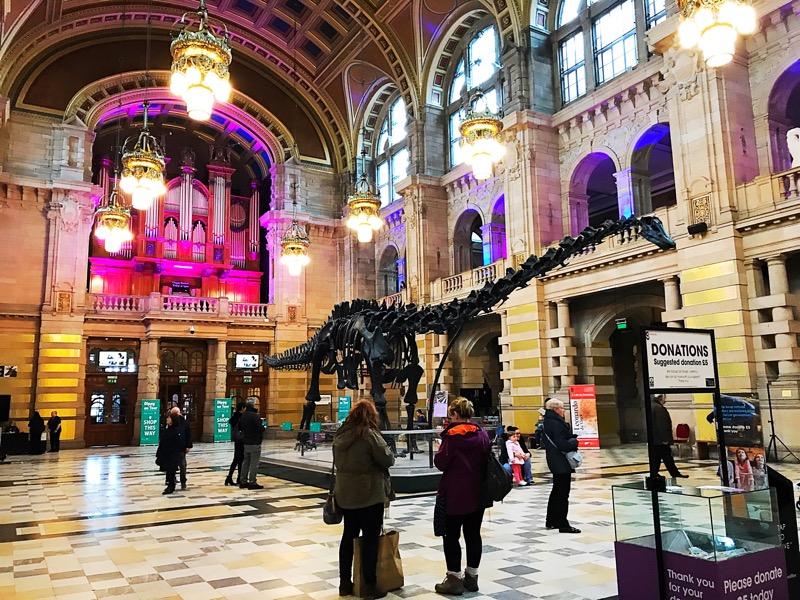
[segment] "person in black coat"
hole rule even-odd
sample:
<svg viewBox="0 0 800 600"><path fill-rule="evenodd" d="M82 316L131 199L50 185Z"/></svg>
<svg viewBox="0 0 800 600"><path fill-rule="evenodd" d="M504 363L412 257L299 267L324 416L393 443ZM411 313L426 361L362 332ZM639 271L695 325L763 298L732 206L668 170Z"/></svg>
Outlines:
<svg viewBox="0 0 800 600"><path fill-rule="evenodd" d="M572 474L574 470L570 465L564 453L577 450L578 446L577 436L572 433L570 425L564 420L564 405L561 400L549 398L545 405L546 410L543 421L543 428L542 443L545 449L548 467L553 476L553 485L548 502L545 526L548 530L558 528L561 533L580 533L580 530L570 525L567 517Z"/></svg>
<svg viewBox="0 0 800 600"><path fill-rule="evenodd" d="M29 434L30 454L42 454L42 446L41 437L45 430L45 423L38 411L35 411L28 425L29 427Z"/></svg>
<svg viewBox="0 0 800 600"><path fill-rule="evenodd" d="M50 433L50 452L59 452L60 448L60 436L62 431L61 418L57 415L57 411L51 411L51 416L47 423L47 427Z"/></svg>
<svg viewBox="0 0 800 600"><path fill-rule="evenodd" d="M184 442L184 450L179 459L179 465L181 489L185 490L187 486L187 479L186 475L187 467L186 456L193 447L192 438L189 422L187 417L183 417L179 407L173 407L171 410L171 414L181 416L181 421L182 435Z"/></svg>
<svg viewBox="0 0 800 600"><path fill-rule="evenodd" d="M241 475L243 458L244 458L244 443L238 426L240 418L246 407L245 402L239 402L236 406L236 410L228 421L231 426L231 434L234 445L234 456L230 466L228 475L225 481L225 486L234 485L241 485L242 481ZM232 476L235 470L237 470L237 478L236 482L233 481Z"/></svg>
<svg viewBox="0 0 800 600"><path fill-rule="evenodd" d="M671 450L671 445L674 441L672 422L668 411L664 406L666 399L664 394L654 395L651 405L653 430L651 472L658 472L662 461L666 467L671 477L684 478L688 477L679 471L674 461Z"/></svg>
<svg viewBox="0 0 800 600"><path fill-rule="evenodd" d="M248 397L245 402L247 408L242 414L238 424L243 436L243 443L244 455L242 467L242 482L239 488L256 489L263 489L262 485L258 484L256 480L261 452L261 447L265 428L255 407L256 397Z"/></svg>
<svg viewBox="0 0 800 600"><path fill-rule="evenodd" d="M179 467L181 454L185 454L185 443L183 433L183 420L180 415L168 414L166 421L166 427L162 434L156 454L156 463L160 468L160 470L166 473L167 486L162 493L164 495L172 494L175 490L176 484L176 471Z"/></svg>

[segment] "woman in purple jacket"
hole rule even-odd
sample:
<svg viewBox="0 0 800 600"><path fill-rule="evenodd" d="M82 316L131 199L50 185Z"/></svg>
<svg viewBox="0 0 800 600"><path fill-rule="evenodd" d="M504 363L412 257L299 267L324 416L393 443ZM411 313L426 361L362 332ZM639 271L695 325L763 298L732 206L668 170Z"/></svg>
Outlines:
<svg viewBox="0 0 800 600"><path fill-rule="evenodd" d="M462 595L465 590L478 592L478 572L482 551L481 526L486 504L483 493L483 480L487 454L490 450L491 441L485 430L470 420L475 415L472 403L464 397L457 397L448 405L450 424L442 433L441 446L434 459L436 467L443 472L437 494L444 499L446 510L446 526L443 544L447 568L447 573L443 582L435 586L435 591L440 594ZM461 573L461 554L460 537L462 528L466 547L466 567L463 579Z"/></svg>

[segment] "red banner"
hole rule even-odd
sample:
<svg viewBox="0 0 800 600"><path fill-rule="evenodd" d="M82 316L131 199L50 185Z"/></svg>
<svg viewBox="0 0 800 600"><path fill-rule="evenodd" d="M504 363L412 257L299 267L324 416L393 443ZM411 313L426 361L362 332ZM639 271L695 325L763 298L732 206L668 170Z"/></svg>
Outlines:
<svg viewBox="0 0 800 600"><path fill-rule="evenodd" d="M591 384L569 386L569 392L571 423L573 432L578 438L580 448L600 448L596 401L596 394L595 385Z"/></svg>

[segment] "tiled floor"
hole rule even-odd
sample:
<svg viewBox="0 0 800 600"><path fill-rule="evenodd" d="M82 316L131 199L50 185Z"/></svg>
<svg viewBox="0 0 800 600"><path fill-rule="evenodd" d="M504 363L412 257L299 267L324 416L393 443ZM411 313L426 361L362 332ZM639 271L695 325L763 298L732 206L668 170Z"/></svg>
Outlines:
<svg viewBox="0 0 800 600"><path fill-rule="evenodd" d="M324 491L261 476L265 490L247 491L222 485L232 450L228 445L197 444L189 457L189 488L185 491L162 497L163 475L155 471L154 448L129 448L69 450L37 457L9 457L0 467L0 571L0 598L184 598L195 600L218 598L338 598L337 546L341 528L323 525L320 515ZM484 557L480 571L481 591L464 597L505 599L530 598L568 600L609 598L616 594L611 485L641 478L645 470L643 446L586 452L586 465L574 480L570 518L584 533L572 537L542 528L549 486L542 454L533 455L537 485L513 490L507 501L488 512L484 525ZM387 525L400 531L406 586L392 597L436 598L431 589L445 574L440 539L433 537L431 522L433 498L430 494L399 498L391 507ZM714 463L693 461L680 467L696 481L713 483ZM782 469L792 478L800 476L797 465Z"/></svg>

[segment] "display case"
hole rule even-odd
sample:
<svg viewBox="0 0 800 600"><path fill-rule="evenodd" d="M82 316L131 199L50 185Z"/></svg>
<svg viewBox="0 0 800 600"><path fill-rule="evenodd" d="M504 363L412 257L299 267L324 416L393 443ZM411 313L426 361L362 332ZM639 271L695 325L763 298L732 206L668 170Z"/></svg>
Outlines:
<svg viewBox="0 0 800 600"><path fill-rule="evenodd" d="M788 597L784 551L781 543L780 526L774 489L743 491L715 486L696 487L684 486L667 486L666 491L658 493L659 522L667 597L679 600L686 598L768 598L775 600ZM651 492L641 483L612 486L618 587L620 600L650 598L659 599L655 535Z"/></svg>

